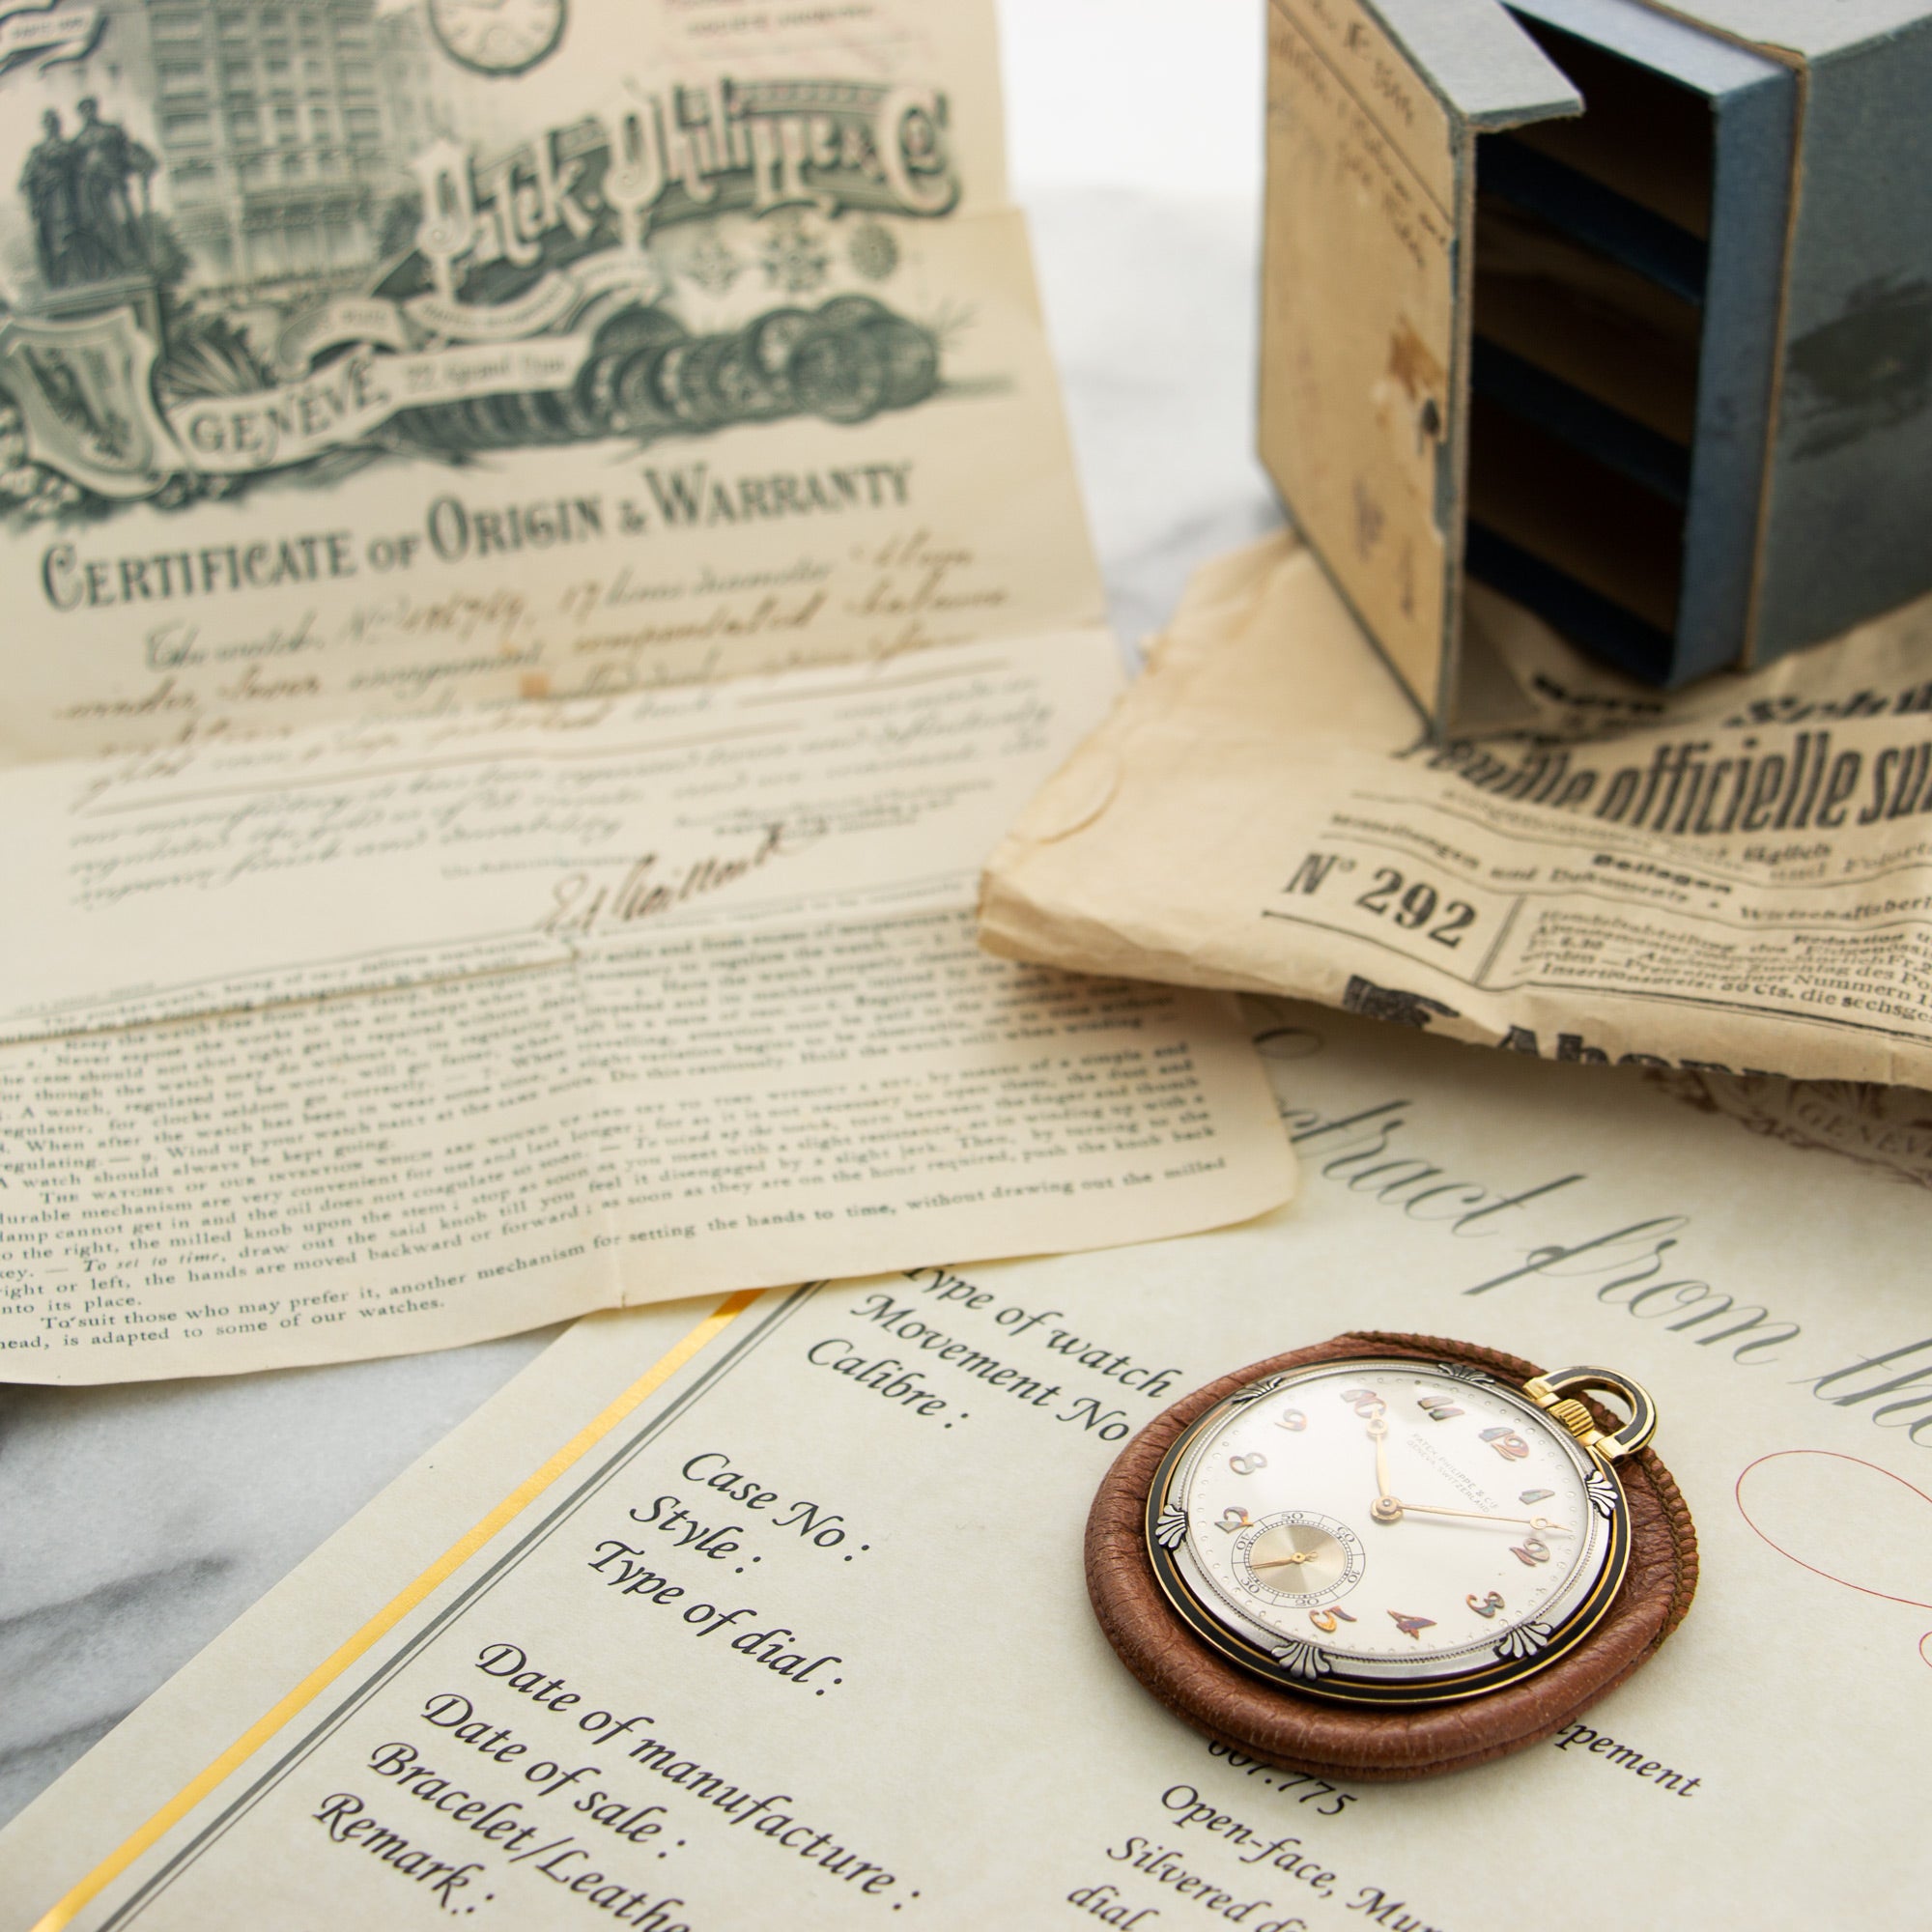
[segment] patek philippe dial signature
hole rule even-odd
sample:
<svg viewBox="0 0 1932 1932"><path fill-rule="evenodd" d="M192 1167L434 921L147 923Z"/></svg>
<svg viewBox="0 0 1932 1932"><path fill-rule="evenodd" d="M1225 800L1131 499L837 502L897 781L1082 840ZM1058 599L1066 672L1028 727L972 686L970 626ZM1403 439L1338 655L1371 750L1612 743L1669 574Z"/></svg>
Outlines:
<svg viewBox="0 0 1932 1932"><path fill-rule="evenodd" d="M564 27L566 0L429 0L429 17L440 43L459 63L484 73L509 75L528 71L556 46Z"/></svg>
<svg viewBox="0 0 1932 1932"><path fill-rule="evenodd" d="M1198 1633L1249 1668L1317 1693L1379 1701L1421 1701L1475 1693L1541 1666L1588 1633L1616 1590L1629 1550L1621 1490L1593 1455L1513 1385L1465 1370L1397 1360L1365 1360L1307 1370L1236 1394L1205 1415L1177 1442L1154 1484L1167 1540L1153 1554L1164 1589Z"/></svg>

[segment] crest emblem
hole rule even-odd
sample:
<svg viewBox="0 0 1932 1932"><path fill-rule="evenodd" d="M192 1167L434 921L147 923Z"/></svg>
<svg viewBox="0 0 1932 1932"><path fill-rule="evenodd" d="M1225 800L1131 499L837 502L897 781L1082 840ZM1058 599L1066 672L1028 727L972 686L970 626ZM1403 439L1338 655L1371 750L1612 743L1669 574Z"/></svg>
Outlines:
<svg viewBox="0 0 1932 1932"><path fill-rule="evenodd" d="M128 307L82 321L55 322L15 316L0 327L0 379L19 409L31 457L104 497L123 499L152 495L166 475L185 467L166 424L155 404L151 381L157 351Z"/></svg>

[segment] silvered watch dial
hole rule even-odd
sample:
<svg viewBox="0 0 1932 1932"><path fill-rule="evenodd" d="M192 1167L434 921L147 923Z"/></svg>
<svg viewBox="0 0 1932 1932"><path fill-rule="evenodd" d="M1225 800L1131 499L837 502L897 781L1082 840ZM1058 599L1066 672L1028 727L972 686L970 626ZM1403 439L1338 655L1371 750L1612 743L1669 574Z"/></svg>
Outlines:
<svg viewBox="0 0 1932 1932"><path fill-rule="evenodd" d="M1593 1629L1622 1583L1630 1536L1622 1490L1607 1463L1520 1388L1471 1368L1366 1357L1264 1378L1227 1397L1183 1432L1157 1471L1148 1504L1149 1548L1164 1591L1197 1634L1247 1670L1307 1692L1360 1701L1412 1703L1465 1696L1495 1688L1550 1662Z"/></svg>

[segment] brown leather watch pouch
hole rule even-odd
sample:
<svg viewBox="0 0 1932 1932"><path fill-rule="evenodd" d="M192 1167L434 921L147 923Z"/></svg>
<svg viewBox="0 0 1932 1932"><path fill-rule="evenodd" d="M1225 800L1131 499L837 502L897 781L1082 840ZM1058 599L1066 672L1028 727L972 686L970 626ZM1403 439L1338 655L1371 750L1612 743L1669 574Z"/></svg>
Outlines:
<svg viewBox="0 0 1932 1932"><path fill-rule="evenodd" d="M1688 1509L1670 1473L1648 1448L1617 1464L1630 1511L1633 1546L1628 1577L1603 1622L1577 1647L1527 1680L1466 1700L1397 1711L1329 1702L1262 1683L1217 1656L1189 1633L1163 1597L1146 1552L1144 1506L1155 1470L1179 1433L1216 1402L1254 1378L1353 1355L1378 1354L1470 1364L1518 1383L1540 1372L1531 1363L1498 1351L1439 1338L1362 1331L1281 1355L1224 1377L1171 1406L1127 1445L1099 1487L1086 1528L1086 1571L1090 1596L1102 1629L1127 1666L1161 1702L1212 1740L1276 1767L1349 1781L1406 1780L1473 1766L1531 1746L1552 1735L1637 1669L1675 1629L1690 1607L1698 1573L1697 1544ZM1614 1429L1620 1421L1598 1410L1599 1426Z"/></svg>

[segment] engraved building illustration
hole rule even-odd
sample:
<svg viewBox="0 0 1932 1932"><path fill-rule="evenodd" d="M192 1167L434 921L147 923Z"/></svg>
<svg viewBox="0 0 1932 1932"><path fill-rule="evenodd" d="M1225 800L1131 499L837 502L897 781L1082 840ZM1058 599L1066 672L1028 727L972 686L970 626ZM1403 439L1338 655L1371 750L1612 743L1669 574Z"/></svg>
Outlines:
<svg viewBox="0 0 1932 1932"><path fill-rule="evenodd" d="M50 286L99 280L111 269L134 266L97 258L102 219L57 207L58 167L88 142L121 141L140 200L140 220L158 211L185 254L188 278L200 288L262 299L351 284L378 261L385 213L408 187L407 155L428 136L428 55L416 9L378 15L377 0L105 0L89 12L98 21L86 45L67 51L58 67L64 99L44 113L45 135L30 159L21 191L35 206L42 279ZM54 245L64 225L85 245L57 260Z"/></svg>
<svg viewBox="0 0 1932 1932"><path fill-rule="evenodd" d="M375 0L145 0L157 143L178 234L207 284L267 293L278 282L347 280L375 262L383 210L402 185L402 171L385 112Z"/></svg>

